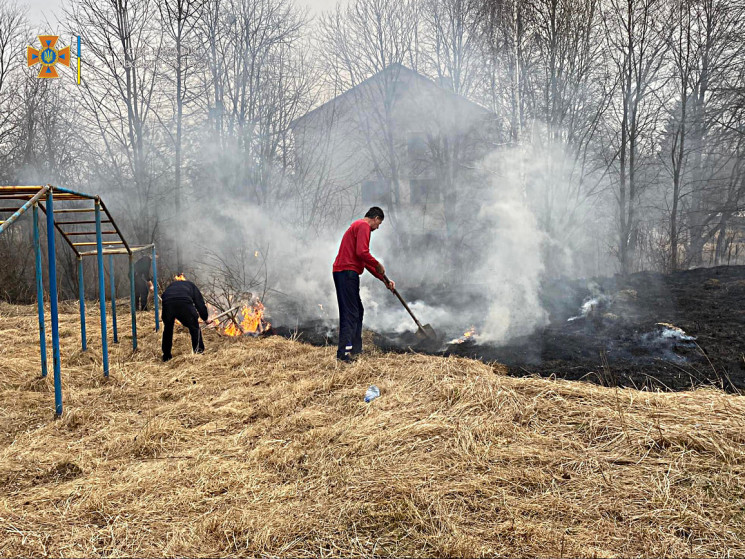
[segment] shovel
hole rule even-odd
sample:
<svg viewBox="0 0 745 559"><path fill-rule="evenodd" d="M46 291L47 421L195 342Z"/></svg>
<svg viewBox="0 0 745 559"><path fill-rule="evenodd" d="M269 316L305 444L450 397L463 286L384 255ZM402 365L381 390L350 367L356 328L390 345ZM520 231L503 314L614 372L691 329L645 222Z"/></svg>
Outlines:
<svg viewBox="0 0 745 559"><path fill-rule="evenodd" d="M201 330L210 324L215 322L216 320L220 319L228 314L237 310L241 307L238 305L220 314L219 314L206 322L203 323L200 327ZM219 320L218 322L215 324L219 324Z"/></svg>
<svg viewBox="0 0 745 559"><path fill-rule="evenodd" d="M427 339L437 341L438 337L433 327L429 324L422 325L413 313L406 302L395 288L391 291L394 293L411 316L415 322L418 328L416 335L421 339ZM384 274L384 279L386 283L390 283L390 281Z"/></svg>

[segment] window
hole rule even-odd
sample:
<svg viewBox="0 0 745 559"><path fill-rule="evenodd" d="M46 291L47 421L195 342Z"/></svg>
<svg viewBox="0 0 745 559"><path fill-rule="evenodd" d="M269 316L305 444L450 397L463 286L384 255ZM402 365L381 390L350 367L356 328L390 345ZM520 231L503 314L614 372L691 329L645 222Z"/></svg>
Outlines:
<svg viewBox="0 0 745 559"><path fill-rule="evenodd" d="M424 173L429 165L428 148L427 142L425 138L422 134L414 133L409 133L407 140L407 154L409 162L410 175L416 177Z"/></svg>
<svg viewBox="0 0 745 559"><path fill-rule="evenodd" d="M373 180L363 181L362 186L362 203L382 203L387 200L388 192L386 181L378 179L379 180Z"/></svg>
<svg viewBox="0 0 745 559"><path fill-rule="evenodd" d="M432 179L412 179L409 181L410 185L410 204L415 205L422 206L439 202L439 192L436 186L436 182Z"/></svg>

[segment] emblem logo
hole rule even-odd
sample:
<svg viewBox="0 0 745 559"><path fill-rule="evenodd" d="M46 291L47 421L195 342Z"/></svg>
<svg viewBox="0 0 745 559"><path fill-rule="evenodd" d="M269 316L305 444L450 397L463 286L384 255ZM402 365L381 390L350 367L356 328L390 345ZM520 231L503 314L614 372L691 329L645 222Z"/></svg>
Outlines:
<svg viewBox="0 0 745 559"><path fill-rule="evenodd" d="M59 76L56 67L57 63L69 67L71 58L70 51L70 46L65 47L60 50L56 50L55 46L58 40L58 36L44 35L38 36L42 49L39 50L27 45L27 65L30 67L36 64L42 64L37 78L58 78Z"/></svg>

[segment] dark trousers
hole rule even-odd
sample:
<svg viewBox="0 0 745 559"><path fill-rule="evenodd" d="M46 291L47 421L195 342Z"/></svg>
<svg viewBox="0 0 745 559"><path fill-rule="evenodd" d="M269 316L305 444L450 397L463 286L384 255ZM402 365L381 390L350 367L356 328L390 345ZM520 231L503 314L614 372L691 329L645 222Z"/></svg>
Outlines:
<svg viewBox="0 0 745 559"><path fill-rule="evenodd" d="M362 327L364 310L360 297L360 282L359 275L354 271L332 272L335 285L340 316L339 343L337 353L337 358L348 359L350 354L359 354L362 350Z"/></svg>
<svg viewBox="0 0 745 559"><path fill-rule="evenodd" d="M135 309L145 311L147 310L148 299L149 289L148 283L143 279L135 278Z"/></svg>
<svg viewBox="0 0 745 559"><path fill-rule="evenodd" d="M196 353L202 353L205 349L198 322L199 316L198 312L192 303L180 302L163 302L162 320L164 325L162 343L162 349L164 358L168 359L172 357L171 353L174 325L175 320L178 320L181 324L189 329L191 337L193 351Z"/></svg>

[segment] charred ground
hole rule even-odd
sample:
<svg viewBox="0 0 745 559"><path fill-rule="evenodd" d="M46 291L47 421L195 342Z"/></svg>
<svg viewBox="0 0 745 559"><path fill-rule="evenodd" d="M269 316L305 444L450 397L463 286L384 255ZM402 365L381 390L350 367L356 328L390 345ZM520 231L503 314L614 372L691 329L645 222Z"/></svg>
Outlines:
<svg viewBox="0 0 745 559"><path fill-rule="evenodd" d="M692 269L667 275L647 272L634 274L627 278L619 276L578 280L552 280L544 283L541 295L544 307L549 313L549 324L528 336L512 340L504 345L479 344L477 340L456 344L422 342L412 334L374 333L375 345L386 351L465 356L506 365L512 376L551 376L571 380L585 380L603 385L672 390L683 390L702 385L714 385L733 392L745 389L745 340L742 333L745 325L745 266ZM462 286L458 289L442 289L418 293L409 289L406 298L456 308L480 299L478 286ZM287 336L295 335L316 346L336 342L326 323L320 321L291 328L278 328L274 332ZM446 341L464 330L443 331L443 325L434 324ZM670 336L670 328L659 323L680 328L686 335Z"/></svg>

